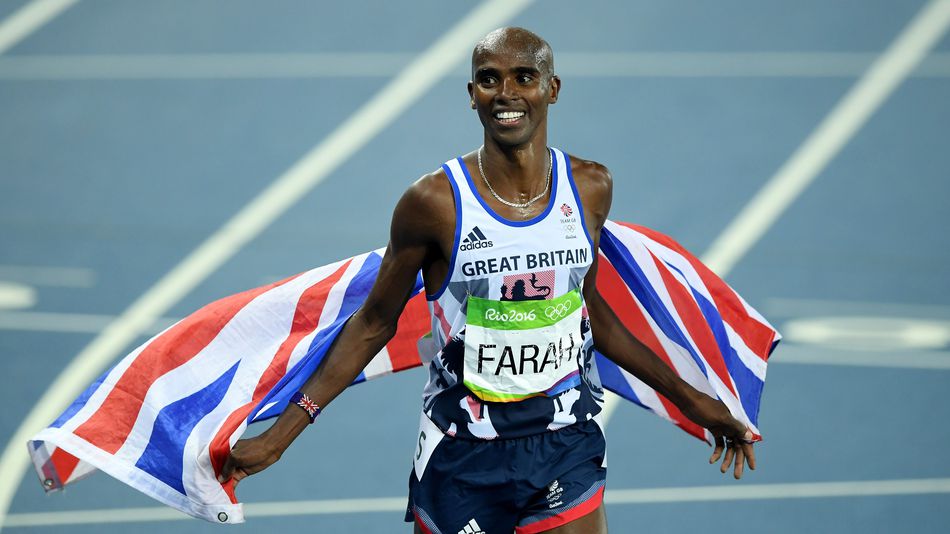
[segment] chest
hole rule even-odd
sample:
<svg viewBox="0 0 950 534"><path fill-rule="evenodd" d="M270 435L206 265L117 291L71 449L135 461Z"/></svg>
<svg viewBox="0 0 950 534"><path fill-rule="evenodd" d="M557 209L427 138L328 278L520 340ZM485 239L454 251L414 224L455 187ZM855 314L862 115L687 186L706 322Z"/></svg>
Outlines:
<svg viewBox="0 0 950 534"><path fill-rule="evenodd" d="M582 214L590 210L584 203L585 198L576 187L572 189L566 181L566 173L562 168L561 187L553 187L548 197L542 198L526 208L511 207L500 202L466 172L468 180L460 180L461 197L454 204L446 203L445 224L439 233L442 259L447 263L453 259L485 263L485 269L520 269L513 264L539 266L562 264L563 258L548 258L545 252L583 248L585 244L590 245L595 230ZM519 259L517 251L543 242L544 247L538 247L534 257ZM467 165L459 159L459 167L467 172Z"/></svg>
<svg viewBox="0 0 950 534"><path fill-rule="evenodd" d="M508 301L549 300L579 287L592 261L592 248L582 225L583 221L573 196L558 195L541 214L524 224L502 219L494 212L469 205L469 210L464 207L457 220L458 236L454 238L455 247L450 269L453 293L473 295L481 298Z"/></svg>

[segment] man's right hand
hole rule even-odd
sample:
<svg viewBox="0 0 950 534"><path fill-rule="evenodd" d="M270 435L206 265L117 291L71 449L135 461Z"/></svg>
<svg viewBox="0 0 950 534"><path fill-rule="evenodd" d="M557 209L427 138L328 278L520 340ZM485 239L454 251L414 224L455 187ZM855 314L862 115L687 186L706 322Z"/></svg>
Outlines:
<svg viewBox="0 0 950 534"><path fill-rule="evenodd" d="M308 426L309 420L304 411L295 406L289 405L287 409L279 416L272 426L256 437L239 440L232 449L218 476L218 481L222 484L233 478L235 485L247 476L260 472L279 460L283 453L300 433Z"/></svg>
<svg viewBox="0 0 950 534"><path fill-rule="evenodd" d="M233 478L236 486L243 478L261 471L278 461L283 453L284 449L276 445L273 440L269 438L266 433L252 438L239 440L232 449L230 455L226 460L218 477L218 481L222 484Z"/></svg>

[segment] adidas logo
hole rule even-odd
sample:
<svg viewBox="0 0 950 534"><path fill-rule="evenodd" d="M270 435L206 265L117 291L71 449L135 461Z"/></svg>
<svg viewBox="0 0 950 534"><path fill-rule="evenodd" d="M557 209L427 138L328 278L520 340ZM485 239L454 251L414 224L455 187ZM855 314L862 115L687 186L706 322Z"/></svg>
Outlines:
<svg viewBox="0 0 950 534"><path fill-rule="evenodd" d="M463 239L459 249L461 251L465 251L493 247L493 242L487 239L483 232L476 226L469 232L467 237Z"/></svg>
<svg viewBox="0 0 950 534"><path fill-rule="evenodd" d="M458 534L487 534L480 527L477 523L473 517L468 523L462 530L458 531Z"/></svg>

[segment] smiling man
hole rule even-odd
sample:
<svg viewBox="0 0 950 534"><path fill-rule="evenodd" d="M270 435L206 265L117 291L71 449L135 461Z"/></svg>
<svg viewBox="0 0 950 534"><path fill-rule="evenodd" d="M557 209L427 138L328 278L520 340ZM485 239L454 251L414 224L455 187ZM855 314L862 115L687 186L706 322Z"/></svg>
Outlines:
<svg viewBox="0 0 950 534"><path fill-rule="evenodd" d="M303 429L352 381L395 333L397 321L412 291L417 273L422 270L432 318L432 334L441 350L430 364L410 485L407 521L413 521L417 533L606 533L603 505L605 440L598 422L604 395L594 359L594 348L676 404L687 416L717 437L714 462L727 444L723 472L735 461L734 475L740 477L745 463L754 468L751 432L729 414L723 403L691 388L625 328L595 288L598 243L611 204L612 182L606 167L547 146L547 111L557 100L561 86L550 46L540 37L522 28L502 28L487 35L474 47L469 95L484 129L484 145L416 181L394 208L390 241L375 284L363 307L349 320L329 354L271 428L256 438L238 441L221 474L239 480L274 463Z"/></svg>

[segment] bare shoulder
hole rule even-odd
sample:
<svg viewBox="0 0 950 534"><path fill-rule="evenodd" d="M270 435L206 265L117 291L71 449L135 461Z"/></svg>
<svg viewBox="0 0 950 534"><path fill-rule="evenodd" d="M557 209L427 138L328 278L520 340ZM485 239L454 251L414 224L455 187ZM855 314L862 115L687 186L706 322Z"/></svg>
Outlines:
<svg viewBox="0 0 950 534"><path fill-rule="evenodd" d="M604 165L596 161L584 159L571 155L570 157L572 174L578 187L582 187L596 189L608 189L612 187L612 176L608 168Z"/></svg>
<svg viewBox="0 0 950 534"><path fill-rule="evenodd" d="M429 242L438 241L442 235L446 224L454 224L454 194L445 172L441 168L421 177L408 187L399 201L393 214L392 227L393 238L399 238L399 241L418 242L422 241Z"/></svg>
<svg viewBox="0 0 950 534"><path fill-rule="evenodd" d="M453 199L453 192L447 176L444 170L440 167L434 171L422 176L413 183L406 192L422 200L432 202L451 200Z"/></svg>
<svg viewBox="0 0 950 534"><path fill-rule="evenodd" d="M434 217L438 218L445 213L447 206L454 208L454 193L444 170L440 168L419 178L404 193L397 206L397 213L401 211L411 219L430 219ZM454 218L454 211L446 214Z"/></svg>
<svg viewBox="0 0 950 534"><path fill-rule="evenodd" d="M581 158L571 155L570 158L572 174L579 193L587 211L597 215L598 219L602 221L606 218L609 211L612 197L612 175L606 166L598 162Z"/></svg>

